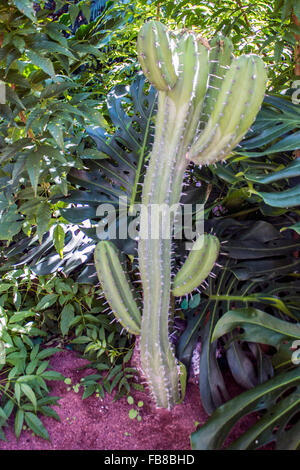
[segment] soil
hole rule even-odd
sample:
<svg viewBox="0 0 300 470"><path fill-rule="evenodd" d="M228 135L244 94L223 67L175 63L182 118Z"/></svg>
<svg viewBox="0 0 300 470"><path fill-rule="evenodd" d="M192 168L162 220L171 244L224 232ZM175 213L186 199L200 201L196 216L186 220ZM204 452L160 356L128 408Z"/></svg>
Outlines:
<svg viewBox="0 0 300 470"><path fill-rule="evenodd" d="M208 417L201 403L198 385L194 383L188 383L185 399L183 403L174 407L171 411L156 409L146 392L136 391L131 392L135 402L142 400L144 404L139 410L142 420L130 419L128 414L132 406L128 404L126 396L115 402L113 396L106 394L104 400L93 395L86 399L82 400L80 390L77 394L71 386L66 384L62 381L52 381L51 386L51 395L60 397L59 406L53 407L60 417L60 422L48 417L40 418L48 431L50 438L50 442L32 434L30 430L22 431L18 442L13 432L13 426L5 430L7 441L0 441L0 450L190 450L190 435L195 429L195 422L200 426L207 422ZM71 378L72 384L77 384L83 376L93 372L87 369L78 369L88 362L79 357L75 351L63 350L53 355L51 362L52 368L60 372L66 377ZM241 421L234 430L231 439L237 438L256 418L252 416Z"/></svg>

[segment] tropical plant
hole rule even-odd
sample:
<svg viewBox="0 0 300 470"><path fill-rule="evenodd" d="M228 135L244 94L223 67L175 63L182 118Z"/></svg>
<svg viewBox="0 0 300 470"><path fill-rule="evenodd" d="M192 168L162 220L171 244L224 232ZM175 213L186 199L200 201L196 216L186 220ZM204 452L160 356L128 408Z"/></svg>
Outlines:
<svg viewBox="0 0 300 470"><path fill-rule="evenodd" d="M13 265L18 266L27 265L38 275L45 275L59 271L67 275L72 274L81 283L95 284L97 280L93 259L93 253L98 239L97 228L104 215L97 213L97 208L102 204L107 204L107 210L115 206L117 231L134 218L125 216L135 204L140 202L140 185L144 177L146 157L153 140L152 120L156 109L156 92L153 87L148 88L141 74L132 84L128 92L125 86L116 86L107 97L107 105L110 121L115 129L112 135L103 127L94 125L86 127L86 133L98 145L96 150L88 141L84 151L78 149L77 154L81 161L79 168L71 168L67 179L70 189L67 197L61 197L60 202L55 205L60 216L56 218L60 231L53 225L40 242L37 234L29 239L21 232L7 248L3 248L1 268L4 272ZM120 249L128 254L134 255L136 247L136 240L117 237L115 242ZM109 224L103 226L103 237L110 237ZM121 196L123 201L121 211L118 204ZM55 197L49 201L54 203L57 198Z"/></svg>
<svg viewBox="0 0 300 470"><path fill-rule="evenodd" d="M38 314L28 297L28 293L32 285L32 280L28 270L11 272L6 275L1 284L0 310L1 318L0 343L2 347L0 368L1 372L0 389L0 438L5 439L3 428L8 425L10 416L14 416L14 427L16 438L20 436L24 422L36 434L45 439L49 439L48 432L37 415L42 414L59 420L59 416L51 406L56 404L60 397L50 396L47 381L54 380L61 380L65 378L61 374L51 369L48 358L60 349L54 348L41 348L39 339L48 335L40 328L39 321L36 321Z"/></svg>
<svg viewBox="0 0 300 470"><path fill-rule="evenodd" d="M277 373L269 380L264 379L260 385L254 387L217 408L207 423L199 430L191 434L192 449L221 449L227 437L236 423L244 416L254 412L260 412L260 417L255 424L228 446L227 449L236 449L240 450L260 448L266 445L276 442L276 449L283 449L288 450L299 449L300 443L299 412L300 395L299 390L300 378L299 361L294 360L292 352L294 344L299 344L300 332L299 322L295 324L276 318L262 311L252 308L244 308L226 312L216 325L213 334L214 340L226 333L242 329L244 333L237 335L242 341L248 340L254 343L269 344L278 350L271 360Z"/></svg>
<svg viewBox="0 0 300 470"><path fill-rule="evenodd" d="M65 379L60 373L51 369L48 358L64 347L78 352L90 362L82 368L94 369L95 373L87 373L79 385L78 391L83 391L83 400L94 393L103 397L105 392L110 393L116 391L114 399L118 399L135 388L141 388L136 382L137 370L129 365L133 350L133 345L127 335L121 335L120 325L113 323L103 311L105 309L97 288L76 283L71 277L65 278L56 273L51 276L37 276L28 268L11 271L3 275L0 290L0 312L1 316L0 347L1 370L0 391L1 439L6 438L1 428L8 425L11 415L15 418L15 435L19 437L24 423L38 435L49 440L47 431L37 415L43 414L59 420L57 413L49 406L57 403L59 397L50 397L47 381Z"/></svg>

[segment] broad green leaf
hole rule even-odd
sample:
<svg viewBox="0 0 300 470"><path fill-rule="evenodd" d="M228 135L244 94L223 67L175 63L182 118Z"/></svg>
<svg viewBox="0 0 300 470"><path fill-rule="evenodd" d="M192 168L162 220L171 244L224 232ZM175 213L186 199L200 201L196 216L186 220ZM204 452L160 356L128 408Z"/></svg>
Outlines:
<svg viewBox="0 0 300 470"><path fill-rule="evenodd" d="M45 428L40 420L36 415L31 412L25 412L25 421L29 428L37 435L41 437L46 440L50 440L48 432Z"/></svg>
<svg viewBox="0 0 300 470"><path fill-rule="evenodd" d="M77 5L73 4L70 5L68 10L70 15L71 23L74 26L76 19L80 11L79 7Z"/></svg>
<svg viewBox="0 0 300 470"><path fill-rule="evenodd" d="M281 15L281 18L282 22L289 16L292 14L293 4L293 0L285 0L283 4Z"/></svg>
<svg viewBox="0 0 300 470"><path fill-rule="evenodd" d="M34 308L34 310L38 311L40 310L44 310L50 307L57 301L58 295L59 294L46 294L38 303ZM40 352L38 356L40 357Z"/></svg>
<svg viewBox="0 0 300 470"><path fill-rule="evenodd" d="M299 147L300 131L298 131L286 137L280 139L274 144L270 146L267 150L260 152L246 152L248 151L237 152L240 153L253 157L258 157L266 155L269 155L273 153L292 151L297 149Z"/></svg>
<svg viewBox="0 0 300 470"><path fill-rule="evenodd" d="M31 362L29 362L26 368L26 374L33 374L33 373L36 368L38 361L38 359L34 359L36 360L31 360Z"/></svg>
<svg viewBox="0 0 300 470"><path fill-rule="evenodd" d="M85 3L81 5L81 9L83 14L87 21L88 22L90 21L91 11L91 6L87 3Z"/></svg>
<svg viewBox="0 0 300 470"><path fill-rule="evenodd" d="M31 20L34 22L36 21L35 15L35 11L33 6L33 2L30 0L13 0L13 2L18 9Z"/></svg>
<svg viewBox="0 0 300 470"><path fill-rule="evenodd" d="M6 222L1 220L0 225L0 240L6 240L11 241L14 236L15 235L20 232L22 225L20 222Z"/></svg>
<svg viewBox="0 0 300 470"><path fill-rule="evenodd" d="M300 235L300 222L297 223L291 226L287 227L283 227L281 230L281 231L289 229L291 229L295 231Z"/></svg>
<svg viewBox="0 0 300 470"><path fill-rule="evenodd" d="M294 12L300 21L300 4L298 0L294 0L294 2L293 6Z"/></svg>
<svg viewBox="0 0 300 470"><path fill-rule="evenodd" d="M17 402L20 406L21 391L21 388L19 383L15 382L14 389L16 400L17 398Z"/></svg>
<svg viewBox="0 0 300 470"><path fill-rule="evenodd" d="M26 167L30 180L32 187L34 191L34 195L37 196L37 189L41 167L41 155L39 151L31 151L33 152L29 154L26 159Z"/></svg>
<svg viewBox="0 0 300 470"><path fill-rule="evenodd" d="M43 51L61 54L66 56L72 59L76 59L75 58L71 51L66 47L64 47L56 42L43 39L41 39L36 46L35 44L33 48L37 51Z"/></svg>
<svg viewBox="0 0 300 470"><path fill-rule="evenodd" d="M65 378L62 374L56 371L52 370L46 370L48 371L44 371L41 375L45 380L64 380Z"/></svg>
<svg viewBox="0 0 300 470"><path fill-rule="evenodd" d="M214 341L227 333L231 332L233 329L241 327L246 331L240 335L245 340L252 341L265 344L269 344L278 347L282 341L291 339L300 339L300 324L291 323L277 318L260 310L253 308L245 308L243 309L237 309L229 311L222 316L217 323L214 329L212 340Z"/></svg>
<svg viewBox="0 0 300 470"><path fill-rule="evenodd" d="M132 410L131 408L128 414L130 419L135 419L137 417L138 413L138 411L132 408Z"/></svg>
<svg viewBox="0 0 300 470"><path fill-rule="evenodd" d="M63 225L58 224L55 228L53 234L53 238L54 246L58 254L59 254L62 260L63 257L63 253L65 238L65 232L63 227L61 226Z"/></svg>
<svg viewBox="0 0 300 470"><path fill-rule="evenodd" d="M52 63L50 59L46 58L35 52L31 50L27 50L27 52L26 53L29 59L32 63L33 64L42 69L45 73L53 78L55 75L55 71Z"/></svg>
<svg viewBox="0 0 300 470"><path fill-rule="evenodd" d="M230 450L243 450L249 448L253 442L259 444L262 433L266 431L272 431L273 427L278 426L278 421L285 415L289 416L289 412L296 412L300 407L300 393L294 393L281 400L276 404L269 409L262 417L231 445L229 447ZM277 440L278 438L278 431L277 433ZM298 442L300 442L298 435Z"/></svg>
<svg viewBox="0 0 300 470"><path fill-rule="evenodd" d="M8 418L6 414L2 408L0 408L0 418L2 418L5 422Z"/></svg>
<svg viewBox="0 0 300 470"><path fill-rule="evenodd" d="M37 408L37 400L34 392L30 386L24 383L22 383L20 384L21 390L33 404L35 411Z"/></svg>
<svg viewBox="0 0 300 470"><path fill-rule="evenodd" d="M30 359L31 361L35 360L36 357L38 353L39 349L39 344L35 344L30 354Z"/></svg>
<svg viewBox="0 0 300 470"><path fill-rule="evenodd" d="M16 413L14 425L15 434L17 439L18 439L21 433L23 425L24 419L24 411L20 408L19 408Z"/></svg>
<svg viewBox="0 0 300 470"><path fill-rule="evenodd" d="M43 236L48 229L51 218L51 213L50 206L48 202L42 202L39 206L37 213L37 231L40 243L42 242Z"/></svg>
<svg viewBox="0 0 300 470"><path fill-rule="evenodd" d="M59 96L62 95L64 91L70 89L70 88L74 88L78 86L77 84L70 81L63 81L65 82L55 83L51 83L45 87L41 93L41 98L51 98L55 96Z"/></svg>
<svg viewBox="0 0 300 470"><path fill-rule="evenodd" d="M67 335L71 324L74 318L75 312L74 308L72 304L69 304L65 305L61 313L60 326L61 331L63 336Z"/></svg>
<svg viewBox="0 0 300 470"><path fill-rule="evenodd" d="M40 407L42 413L45 415L55 419L56 420L60 422L61 421L59 416L54 409L48 406L45 405Z"/></svg>
<svg viewBox="0 0 300 470"><path fill-rule="evenodd" d="M25 311L21 311L14 314L10 317L9 322L10 323L14 323L19 322L26 319L26 318L31 317L36 315L36 313L32 311L27 311L27 310Z"/></svg>
<svg viewBox="0 0 300 470"><path fill-rule="evenodd" d="M80 336L76 338L71 341L72 344L83 344L91 342L91 338L83 335L81 336Z"/></svg>
<svg viewBox="0 0 300 470"><path fill-rule="evenodd" d="M257 176L249 174L245 174L246 179L257 182L262 184L266 184L283 179L298 176L300 175L300 159L296 159L286 166L284 169L267 174L269 175L263 176Z"/></svg>
<svg viewBox="0 0 300 470"><path fill-rule="evenodd" d="M61 123L60 123L56 121L51 121L53 122L48 123L47 128L55 140L58 146L62 149L64 149L64 142L63 131Z"/></svg>
<svg viewBox="0 0 300 470"><path fill-rule="evenodd" d="M60 351L60 349L58 348L46 348L38 353L37 357L41 360L46 358Z"/></svg>
<svg viewBox="0 0 300 470"><path fill-rule="evenodd" d="M300 205L300 184L299 184L287 190L279 192L265 192L257 191L257 194L262 197L265 203L273 207L287 208L294 207Z"/></svg>

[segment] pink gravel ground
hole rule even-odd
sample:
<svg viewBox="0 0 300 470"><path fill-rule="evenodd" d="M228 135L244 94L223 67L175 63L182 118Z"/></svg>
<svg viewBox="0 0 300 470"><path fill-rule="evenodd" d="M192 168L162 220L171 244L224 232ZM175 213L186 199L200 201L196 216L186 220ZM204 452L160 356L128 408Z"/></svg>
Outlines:
<svg viewBox="0 0 300 470"><path fill-rule="evenodd" d="M60 417L60 422L48 417L41 417L42 421L49 432L50 442L32 434L30 430L23 431L17 442L11 427L6 429L7 442L0 441L0 450L190 450L190 435L195 429L195 422L202 426L208 418L200 400L198 385L194 383L188 383L186 395L183 404L177 405L170 411L156 409L148 396L145 392L135 391L131 392L136 402L141 399L145 404L140 408L141 422L129 418L128 414L132 406L128 404L126 397L114 402L112 396L106 394L104 399L98 398L94 395L82 401L82 392L76 393L71 386L67 385L62 381L50 381L51 395L60 396L59 405L53 407ZM53 368L72 380L72 385L79 383L81 378L90 371L78 368L88 362L81 358L74 351L62 350L54 355L50 361ZM253 418L248 418L237 425L234 434L235 438L246 429Z"/></svg>

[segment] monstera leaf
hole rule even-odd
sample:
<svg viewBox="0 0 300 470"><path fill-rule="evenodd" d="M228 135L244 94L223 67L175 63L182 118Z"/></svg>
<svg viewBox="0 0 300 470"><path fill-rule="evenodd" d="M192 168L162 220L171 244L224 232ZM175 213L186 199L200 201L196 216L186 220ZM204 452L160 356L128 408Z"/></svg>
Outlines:
<svg viewBox="0 0 300 470"><path fill-rule="evenodd" d="M274 96L265 96L263 106L254 123L251 130L241 144L241 148L236 152L252 157L259 157L270 154L295 150L299 148L300 120L300 114L299 107L291 102L290 97ZM255 152L254 150L263 148L263 150Z"/></svg>
<svg viewBox="0 0 300 470"><path fill-rule="evenodd" d="M75 188L64 201L71 205L62 211L65 219L78 225L88 218L96 226L101 217L97 213L101 204L107 204L116 209L117 218L116 223L118 228L127 222L127 210L140 200L139 184L142 182L145 170L145 160L149 153L153 135L152 128L152 120L156 106L156 92L151 86L146 93L144 77L140 76L131 84L129 96L126 87L118 86L109 94L107 102L109 114L115 130L114 134L109 135L106 130L98 126L89 127L85 130L96 143L99 159L89 158L82 154L85 170L79 170L73 169L69 174L69 180ZM116 241L124 252L134 253L135 241L126 239ZM93 236L97 241L97 234L95 229ZM123 109L125 104L128 109Z"/></svg>
<svg viewBox="0 0 300 470"><path fill-rule="evenodd" d="M65 234L65 245L62 258L55 250L53 238L53 229L43 236L43 243L39 244L37 236L30 238L20 237L5 251L0 270L5 270L7 266L27 264L37 275L45 275L59 270L67 274L73 273L78 282L94 283L97 279L92 258L98 235L99 220L104 219L104 215L96 214L102 204L104 209L116 208L116 222L117 231L127 229L127 225L134 217L126 217L129 206L139 202L139 185L143 179L145 168L145 160L149 152L152 140L152 121L156 108L156 92L153 87L147 88L143 76L139 76L131 85L129 92L126 87L118 86L109 94L107 103L112 125L116 131L110 135L100 126L87 127L86 131L96 144L97 148L86 149L82 156L84 170L71 169L68 177L73 189L66 198L58 196L54 196L55 202L62 200L65 206L60 208L60 212L66 222L64 226ZM125 253L134 253L136 240L126 237L115 241ZM20 230L20 222L15 228L10 224L10 230ZM103 231L105 237L110 236L109 228Z"/></svg>
<svg viewBox="0 0 300 470"><path fill-rule="evenodd" d="M299 106L292 103L289 97L275 96L266 96L261 110L251 130L236 151L244 157L248 157L245 162L256 158L257 164L251 164L245 172L245 178L257 185L256 193L268 206L285 209L300 206L300 169L298 160L295 160L291 153L299 148L300 134L300 117Z"/></svg>
<svg viewBox="0 0 300 470"><path fill-rule="evenodd" d="M42 243L39 245L38 235L31 238L27 237L23 237L5 250L5 257L1 266L0 270L4 272L14 266L16 267L24 265L28 266L36 275L45 275L57 272L62 272L67 276L75 271L77 281L82 283L93 284L96 282L96 274L92 260L95 243L92 238L86 235L74 225L68 225L62 225L65 232L65 244L62 252L62 256L56 252L54 245L54 225L50 230L43 238Z"/></svg>

